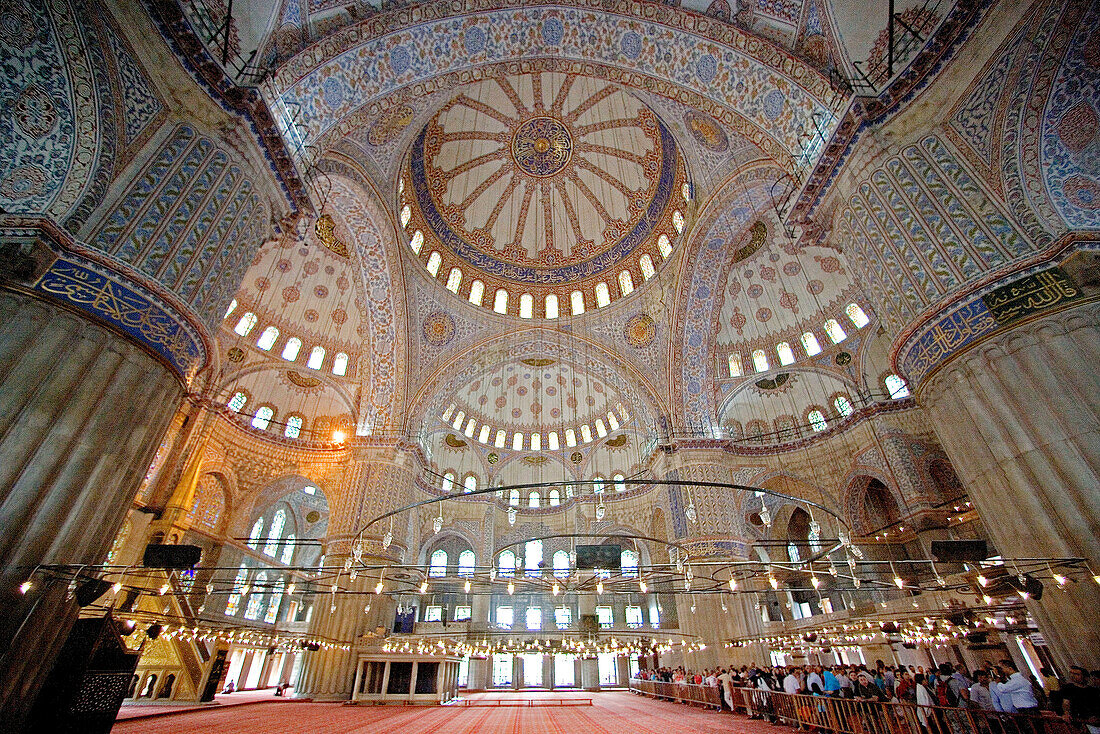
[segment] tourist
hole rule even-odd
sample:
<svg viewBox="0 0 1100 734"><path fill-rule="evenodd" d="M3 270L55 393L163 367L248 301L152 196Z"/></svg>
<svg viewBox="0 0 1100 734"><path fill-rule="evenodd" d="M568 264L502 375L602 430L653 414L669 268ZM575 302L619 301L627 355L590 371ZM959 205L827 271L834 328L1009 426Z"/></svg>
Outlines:
<svg viewBox="0 0 1100 734"><path fill-rule="evenodd" d="M983 669L978 669L975 674L977 681L969 688L969 698L971 707L977 709L985 711L991 711L995 710L992 695L989 688L990 682L990 677L989 672Z"/></svg>
<svg viewBox="0 0 1100 734"><path fill-rule="evenodd" d="M1002 700L1006 697L1010 699L1012 707L1016 712L1031 715L1037 715L1040 710L1031 682L1019 672L1018 667L1010 660L1004 659L999 662L999 667L1006 679L1000 688L999 694Z"/></svg>

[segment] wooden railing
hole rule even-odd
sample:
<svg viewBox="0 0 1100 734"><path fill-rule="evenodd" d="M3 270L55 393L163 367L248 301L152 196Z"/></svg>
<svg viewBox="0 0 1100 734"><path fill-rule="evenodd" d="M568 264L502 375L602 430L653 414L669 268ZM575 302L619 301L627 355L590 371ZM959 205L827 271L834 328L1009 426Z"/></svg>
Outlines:
<svg viewBox="0 0 1100 734"><path fill-rule="evenodd" d="M732 708L735 712L812 731L850 734L1085 734L1084 728L1050 714L1043 716L1004 713L979 709L930 706L783 693L749 688L733 688ZM721 708L720 687L646 681L631 679L630 691L656 698Z"/></svg>

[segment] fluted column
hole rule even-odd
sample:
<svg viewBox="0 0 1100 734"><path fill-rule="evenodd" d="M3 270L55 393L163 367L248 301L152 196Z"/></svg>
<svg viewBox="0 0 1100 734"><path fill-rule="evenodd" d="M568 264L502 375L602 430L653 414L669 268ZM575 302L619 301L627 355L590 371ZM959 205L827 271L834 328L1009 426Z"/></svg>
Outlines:
<svg viewBox="0 0 1100 734"><path fill-rule="evenodd" d="M17 590L39 564L98 564L104 561L160 439L179 404L182 386L168 369L132 343L70 311L23 294L0 291L0 529L0 556L4 559L0 580L4 611L0 621L0 720L17 731L76 618L76 604L65 600L68 580L35 574L31 590L24 596Z"/></svg>
<svg viewBox="0 0 1100 734"><path fill-rule="evenodd" d="M1100 304L1093 302L1025 323L999 335L962 354L918 388L918 399L928 409L938 434L999 552L1006 557L1081 556L1100 569ZM1027 603L1060 664L1100 667L1100 587L1083 574L1064 593L1048 582L1042 600Z"/></svg>
<svg viewBox="0 0 1100 734"><path fill-rule="evenodd" d="M319 613L315 611L310 627L310 635L344 645L305 653L295 696L324 700L348 700L352 694L358 653L353 646L357 638L378 626L389 628L393 623L395 603L388 594L337 593L332 600L323 602ZM412 488L414 459L405 452L390 446L357 446L333 503L329 522L328 563L342 565L351 556L361 528L374 517L405 504ZM383 548L379 540L389 526L385 523L373 526L363 533L363 566L383 565L394 560ZM378 579L377 572L358 573L354 581L345 573L337 581L340 591L371 592ZM398 517L394 527L394 538L403 538L408 518ZM372 605L369 613L364 611L368 602Z"/></svg>

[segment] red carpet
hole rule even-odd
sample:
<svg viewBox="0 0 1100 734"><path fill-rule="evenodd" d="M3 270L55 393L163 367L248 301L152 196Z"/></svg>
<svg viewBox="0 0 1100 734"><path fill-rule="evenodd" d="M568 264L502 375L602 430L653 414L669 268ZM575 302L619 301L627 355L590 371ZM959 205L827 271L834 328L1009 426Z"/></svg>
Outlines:
<svg viewBox="0 0 1100 734"><path fill-rule="evenodd" d="M546 691L504 695L521 697L544 698L556 695L593 697L592 707L455 707L349 706L327 703L296 703L260 704L220 710L203 710L129 722L119 721L112 730L116 734L184 734L244 732L270 734L296 733L321 734L373 734L396 731L402 734L582 734L726 734L731 731L759 734L790 734L791 729L749 720L742 716L719 713L668 702L656 701L621 692L586 694L555 694Z"/></svg>

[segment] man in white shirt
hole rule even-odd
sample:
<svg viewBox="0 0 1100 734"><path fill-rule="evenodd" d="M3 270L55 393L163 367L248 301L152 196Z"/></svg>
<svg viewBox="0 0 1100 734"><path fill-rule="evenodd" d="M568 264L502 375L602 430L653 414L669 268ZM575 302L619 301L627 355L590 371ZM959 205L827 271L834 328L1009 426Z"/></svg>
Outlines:
<svg viewBox="0 0 1100 734"><path fill-rule="evenodd" d="M1003 705L1007 697L1017 713L1037 715L1040 710L1030 681L1020 673L1016 665L1011 660L1005 659L999 662L998 666L1002 673L1006 676L1007 680L999 686L998 695Z"/></svg>
<svg viewBox="0 0 1100 734"><path fill-rule="evenodd" d="M721 687L724 701L729 710L734 710L732 692L732 675L726 669L722 669L720 673L716 678Z"/></svg>
<svg viewBox="0 0 1100 734"><path fill-rule="evenodd" d="M794 668L790 668L783 680L783 688L785 693L793 695L800 693L800 684Z"/></svg>
<svg viewBox="0 0 1100 734"><path fill-rule="evenodd" d="M815 666L808 675L806 679L806 692L811 694L822 695L824 691L824 683L821 674L821 666Z"/></svg>

